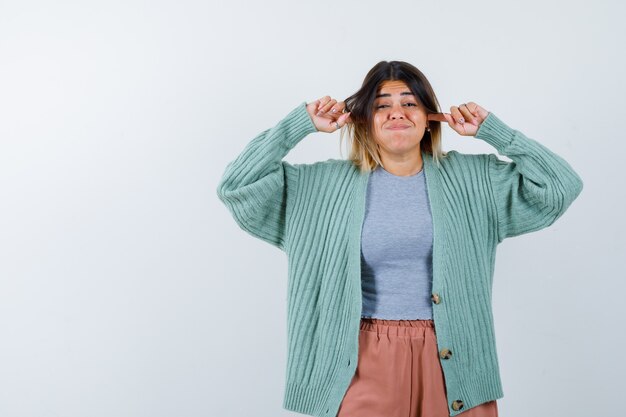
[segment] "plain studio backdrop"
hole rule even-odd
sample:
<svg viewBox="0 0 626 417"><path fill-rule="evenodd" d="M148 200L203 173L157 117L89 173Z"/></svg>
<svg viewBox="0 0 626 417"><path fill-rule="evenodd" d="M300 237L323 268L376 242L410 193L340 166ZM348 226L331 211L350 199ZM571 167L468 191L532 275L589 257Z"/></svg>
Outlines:
<svg viewBox="0 0 626 417"><path fill-rule="evenodd" d="M551 416L583 417L623 414L626 272L624 126L625 114L624 3L617 1L473 1L417 2L399 1L283 2L119 1L1 2L0 16L0 417L44 417L297 416L282 408L286 355L286 313L287 257L282 251L241 231L215 192L226 165L259 133L275 125L297 105L328 95L341 101L357 90L368 70L380 60L410 61L429 78L445 113L454 105L472 100L566 159L585 182L581 195L558 221L546 229L503 241L498 247L493 296L497 344L505 397L498 401L502 417ZM338 134L312 133L284 158L292 164L347 157ZM444 123L444 149L472 153L498 153L488 143L459 135Z"/></svg>

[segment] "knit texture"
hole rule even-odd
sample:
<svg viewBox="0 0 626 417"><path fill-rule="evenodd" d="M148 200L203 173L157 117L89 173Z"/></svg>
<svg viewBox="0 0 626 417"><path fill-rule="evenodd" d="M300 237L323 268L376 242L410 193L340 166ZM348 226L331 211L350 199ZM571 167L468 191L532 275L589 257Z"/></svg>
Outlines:
<svg viewBox="0 0 626 417"><path fill-rule="evenodd" d="M287 357L283 409L320 417L335 416L357 367L359 329L362 304L360 250L361 231L369 173L362 174L349 160L330 159L309 164L291 164L282 160L299 141L316 130L303 102L273 127L258 134L226 168L217 188L217 194L242 230L285 251L288 261L287 314ZM491 300L496 247L503 239L538 230L554 224L582 191L583 182L566 161L536 141L509 127L491 112L481 124L475 137L484 140L513 162L502 161L494 154L465 154L450 150L438 165L429 153L422 152L433 221L433 292L439 295L440 302L432 305L438 350L449 349L452 353L448 359L440 358L445 380L450 416L455 416L482 403L503 397L495 340ZM462 401L463 407L455 410L456 401Z"/></svg>

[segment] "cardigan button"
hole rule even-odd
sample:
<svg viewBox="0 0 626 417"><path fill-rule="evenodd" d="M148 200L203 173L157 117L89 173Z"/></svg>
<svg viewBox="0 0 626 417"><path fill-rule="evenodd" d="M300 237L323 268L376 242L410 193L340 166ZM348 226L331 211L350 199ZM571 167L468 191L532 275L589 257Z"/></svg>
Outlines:
<svg viewBox="0 0 626 417"><path fill-rule="evenodd" d="M446 348L447 349L442 349L440 352L440 357L443 359L449 359L452 355L452 351Z"/></svg>
<svg viewBox="0 0 626 417"><path fill-rule="evenodd" d="M457 411L463 408L464 406L463 401L461 400L455 400L454 402L453 400L452 406L453 410Z"/></svg>
<svg viewBox="0 0 626 417"><path fill-rule="evenodd" d="M438 293L433 293L431 297L432 300L434 304L439 304L441 300L440 301L440 297Z"/></svg>

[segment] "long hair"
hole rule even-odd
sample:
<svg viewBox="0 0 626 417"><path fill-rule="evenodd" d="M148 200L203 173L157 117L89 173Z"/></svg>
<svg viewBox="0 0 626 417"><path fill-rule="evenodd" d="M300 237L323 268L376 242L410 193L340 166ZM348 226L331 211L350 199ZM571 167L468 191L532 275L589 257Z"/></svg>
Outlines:
<svg viewBox="0 0 626 417"><path fill-rule="evenodd" d="M351 112L350 117L352 123L346 124L340 133L340 144L346 132L348 136L349 160L363 172L374 170L377 166L382 165L379 151L373 136L373 108L376 95L380 90L382 83L386 81L401 81L405 82L417 100L423 107L427 113L440 112L440 107L435 94L429 82L422 72L412 65L402 61L379 61L367 74L360 89L355 93L344 100L346 112ZM427 121L430 131L426 131L420 143L420 149L432 155L436 163L448 154L441 149L441 121Z"/></svg>

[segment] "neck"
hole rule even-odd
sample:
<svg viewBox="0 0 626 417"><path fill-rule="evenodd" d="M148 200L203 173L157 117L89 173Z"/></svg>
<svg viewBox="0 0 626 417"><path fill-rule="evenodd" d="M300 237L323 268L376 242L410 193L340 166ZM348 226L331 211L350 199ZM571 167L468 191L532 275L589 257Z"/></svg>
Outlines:
<svg viewBox="0 0 626 417"><path fill-rule="evenodd" d="M419 173L423 167L423 158L422 158L421 150L417 154L409 157L405 157L397 158L381 155L381 160L386 171L397 176L410 176Z"/></svg>

